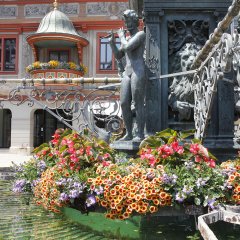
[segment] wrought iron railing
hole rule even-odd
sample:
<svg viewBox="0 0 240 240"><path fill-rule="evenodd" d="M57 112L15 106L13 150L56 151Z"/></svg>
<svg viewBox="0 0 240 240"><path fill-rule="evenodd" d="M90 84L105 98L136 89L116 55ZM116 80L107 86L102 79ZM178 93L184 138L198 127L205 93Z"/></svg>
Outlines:
<svg viewBox="0 0 240 240"><path fill-rule="evenodd" d="M116 135L121 134L124 129L119 102L119 88L112 86L119 82L119 78L76 78L74 79L9 79L0 81L3 86L0 91L0 106L6 101L18 106L25 103L30 107L35 105L47 111L56 118L70 128L80 133L87 128L89 129L99 137L107 141L109 140L111 134ZM100 83L101 88L97 88Z"/></svg>
<svg viewBox="0 0 240 240"><path fill-rule="evenodd" d="M239 14L240 8L240 0L233 0L232 4L229 8L227 13L223 20L219 23L217 27L214 31L210 36L209 39L198 54L193 64L192 68L197 69L197 73L194 76L195 92L194 96L195 100L194 117L196 132L195 137L201 139L205 137L208 124L211 115L211 111L213 103L214 96L217 90L217 81L221 79L221 80L230 81L224 78L224 73L229 72L233 68L236 72L240 65L239 65L238 61L240 52L239 53L240 48L239 33L236 29L232 34L225 33L229 28L230 25L234 18Z"/></svg>

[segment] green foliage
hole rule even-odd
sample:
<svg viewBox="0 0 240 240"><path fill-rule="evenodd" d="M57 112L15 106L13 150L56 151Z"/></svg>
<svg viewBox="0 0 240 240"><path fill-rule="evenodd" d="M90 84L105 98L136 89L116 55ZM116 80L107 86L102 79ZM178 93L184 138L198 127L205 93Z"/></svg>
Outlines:
<svg viewBox="0 0 240 240"><path fill-rule="evenodd" d="M175 141L182 141L187 138L194 135L195 130L189 130L178 132L172 129L168 128L160 132L157 132L155 135L147 137L148 138L144 139L140 145L140 149L145 147L147 146L152 148L162 146L160 145L166 144L170 144ZM196 142L196 139L195 140Z"/></svg>

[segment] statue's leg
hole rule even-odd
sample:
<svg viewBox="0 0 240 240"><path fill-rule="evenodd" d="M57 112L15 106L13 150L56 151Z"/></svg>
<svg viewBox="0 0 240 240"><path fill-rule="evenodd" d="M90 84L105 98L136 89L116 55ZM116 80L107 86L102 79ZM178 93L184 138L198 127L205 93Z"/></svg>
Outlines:
<svg viewBox="0 0 240 240"><path fill-rule="evenodd" d="M122 78L120 93L120 101L122 110L123 120L125 124L126 128L126 135L122 138L120 140L124 141L130 140L133 138L132 134L132 130L133 118L131 108L131 103L132 99L131 94L131 80L128 76L124 76L123 80Z"/></svg>
<svg viewBox="0 0 240 240"><path fill-rule="evenodd" d="M133 74L132 77L131 82L131 86L133 102L135 106L136 115L137 131L137 135L135 139L133 140L139 141L143 139L144 139L144 135L145 117L145 111L144 107L145 95L145 81L146 81L144 77L139 78L137 75Z"/></svg>

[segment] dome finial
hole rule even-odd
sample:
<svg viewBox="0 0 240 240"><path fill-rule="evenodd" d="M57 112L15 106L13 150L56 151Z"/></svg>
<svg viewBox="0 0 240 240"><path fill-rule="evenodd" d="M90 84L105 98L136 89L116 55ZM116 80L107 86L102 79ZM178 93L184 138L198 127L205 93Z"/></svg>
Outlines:
<svg viewBox="0 0 240 240"><path fill-rule="evenodd" d="M54 8L54 10L56 10L58 6L58 4L57 0L55 0L53 4Z"/></svg>

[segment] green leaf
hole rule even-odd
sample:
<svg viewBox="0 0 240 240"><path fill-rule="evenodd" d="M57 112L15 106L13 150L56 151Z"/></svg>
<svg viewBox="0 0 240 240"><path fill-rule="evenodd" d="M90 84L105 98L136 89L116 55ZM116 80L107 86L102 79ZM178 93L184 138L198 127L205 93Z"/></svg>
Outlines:
<svg viewBox="0 0 240 240"><path fill-rule="evenodd" d="M64 145L62 146L61 146L60 150L59 148L60 152L63 152L67 147L68 146Z"/></svg>
<svg viewBox="0 0 240 240"><path fill-rule="evenodd" d="M193 136L195 133L195 129L189 129L191 130L186 130L179 132L179 137L182 139L184 139L190 136Z"/></svg>
<svg viewBox="0 0 240 240"><path fill-rule="evenodd" d="M84 135L88 136L89 135L89 131L86 127L83 132Z"/></svg>
<svg viewBox="0 0 240 240"><path fill-rule="evenodd" d="M205 208L208 204L208 198L205 198L204 203L203 201L203 205Z"/></svg>
<svg viewBox="0 0 240 240"><path fill-rule="evenodd" d="M49 144L48 143L44 143L42 144L38 147L33 150L32 153L36 153L40 151L44 148L49 147Z"/></svg>
<svg viewBox="0 0 240 240"><path fill-rule="evenodd" d="M151 136L147 138L142 141L139 147L141 149L144 147L148 146L153 147L158 147L162 145L162 143L160 139L156 138L156 136Z"/></svg>
<svg viewBox="0 0 240 240"><path fill-rule="evenodd" d="M158 137L164 138L168 138L173 136L177 136L177 132L175 130L168 128L160 132L157 132L156 135Z"/></svg>
<svg viewBox="0 0 240 240"><path fill-rule="evenodd" d="M217 160L217 159L212 153L208 151L209 157L215 160Z"/></svg>
<svg viewBox="0 0 240 240"><path fill-rule="evenodd" d="M202 143L200 139L197 139L195 138L191 140L193 142L191 143L196 143L201 144Z"/></svg>
<svg viewBox="0 0 240 240"><path fill-rule="evenodd" d="M194 202L196 205L200 205L201 204L201 200L198 198L194 198Z"/></svg>

